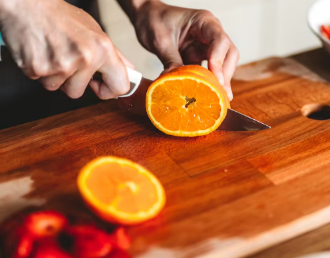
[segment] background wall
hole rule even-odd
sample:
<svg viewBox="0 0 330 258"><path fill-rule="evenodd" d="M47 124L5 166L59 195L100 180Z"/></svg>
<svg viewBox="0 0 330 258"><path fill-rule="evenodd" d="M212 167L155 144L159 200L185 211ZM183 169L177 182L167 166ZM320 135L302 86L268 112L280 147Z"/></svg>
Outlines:
<svg viewBox="0 0 330 258"><path fill-rule="evenodd" d="M240 51L241 55L240 64L246 63L270 56L283 56L303 51L314 47L321 46L319 42L309 29L307 25L306 18L307 10L315 0L163 0L165 3L178 6L209 10L213 12L215 16L219 18L225 29ZM102 19L108 33L115 44L123 53L127 57L132 61L138 70L151 79L156 78L162 70L162 65L156 57L145 50L141 47L136 38L134 30L128 19L114 0L99 0Z"/></svg>

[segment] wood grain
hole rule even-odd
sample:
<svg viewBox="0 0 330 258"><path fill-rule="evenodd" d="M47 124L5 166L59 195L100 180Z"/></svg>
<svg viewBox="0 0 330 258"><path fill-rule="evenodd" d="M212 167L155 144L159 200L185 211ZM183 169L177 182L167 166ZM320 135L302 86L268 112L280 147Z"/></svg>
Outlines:
<svg viewBox="0 0 330 258"><path fill-rule="evenodd" d="M314 103L330 103L330 85L322 79L293 60L281 58L272 58L238 68L233 82L234 100L232 104L233 108L270 125L273 129L257 132L226 132L218 130L209 135L196 138L178 138L165 135L156 129L147 118L128 114L118 109L116 101L106 101L90 106L58 114L38 120L31 116L31 122L0 130L0 200L5 200L0 209L16 211L20 207L25 207L22 202L40 204L42 208L56 209L68 214L74 214L99 221L84 205L76 187L76 177L81 167L93 158L105 155L114 155L130 159L146 167L156 175L165 187L168 202L163 212L155 220L127 229L134 242L131 251L132 257L240 257L248 255L330 223L330 144L330 121L316 121L304 117L300 110L304 105ZM18 182L25 191L8 191L8 183L14 188ZM258 257L272 257L266 251ZM103 223L104 228L110 226Z"/></svg>

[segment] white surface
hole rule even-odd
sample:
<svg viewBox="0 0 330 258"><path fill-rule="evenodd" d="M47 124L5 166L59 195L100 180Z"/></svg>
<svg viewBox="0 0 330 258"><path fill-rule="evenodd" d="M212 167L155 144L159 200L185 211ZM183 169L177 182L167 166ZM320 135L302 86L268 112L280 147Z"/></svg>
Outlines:
<svg viewBox="0 0 330 258"><path fill-rule="evenodd" d="M306 16L309 8L316 0L179 0L162 0L167 4L198 9L206 9L212 11L215 16L221 21L226 31L238 48L241 54L240 64L242 64L272 56L284 56L321 46L320 41L313 35L308 26L306 20ZM155 56L144 49L138 42L133 28L128 19L115 1L103 0L99 0L101 8L101 15L108 33L114 43L120 50L136 67L144 76L150 79L155 79L161 72L163 68L161 63Z"/></svg>
<svg viewBox="0 0 330 258"><path fill-rule="evenodd" d="M322 252L318 253L315 253L299 257L300 258L330 258L330 252Z"/></svg>
<svg viewBox="0 0 330 258"><path fill-rule="evenodd" d="M330 41L322 36L322 35L320 31L320 27L323 25L330 25L330 0L318 0L313 4L308 13L308 18L307 16L308 23L310 27L315 34L322 42L326 50L330 53Z"/></svg>
<svg viewBox="0 0 330 258"><path fill-rule="evenodd" d="M33 185L34 181L29 177L19 178L8 182L0 183L0 211L1 209L0 217L0 222L4 221L7 218L11 215L27 207L32 206L39 206L45 203L46 199L36 198L25 198L25 196L29 194L33 189Z"/></svg>

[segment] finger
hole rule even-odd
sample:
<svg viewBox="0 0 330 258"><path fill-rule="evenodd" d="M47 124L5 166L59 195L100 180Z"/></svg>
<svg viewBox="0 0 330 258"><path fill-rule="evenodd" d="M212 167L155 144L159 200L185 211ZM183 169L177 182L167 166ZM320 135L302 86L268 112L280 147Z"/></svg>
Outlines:
<svg viewBox="0 0 330 258"><path fill-rule="evenodd" d="M225 82L224 87L228 95L230 100L234 99L233 98L233 96L231 88L231 84L230 82L233 76L237 66L239 59L239 53L236 48L237 47L232 47L228 52L224 62L223 69L224 78Z"/></svg>
<svg viewBox="0 0 330 258"><path fill-rule="evenodd" d="M208 64L209 68L215 75L218 79L221 85L224 86L225 82L223 71L223 65L228 51L232 44L229 38L224 31L220 22L210 12L206 11L201 11L198 15L194 24L193 25L196 29L194 30L198 39L202 42L209 46L207 53ZM229 98L232 98L232 92L227 88Z"/></svg>
<svg viewBox="0 0 330 258"><path fill-rule="evenodd" d="M228 52L224 62L223 69L223 70L225 81L230 81L233 76L237 66L239 59L239 53L236 47L232 47Z"/></svg>
<svg viewBox="0 0 330 258"><path fill-rule="evenodd" d="M44 87L45 88L50 91L54 91L58 89L65 83L67 79L73 75L74 71L73 69L70 73L59 73L52 75L40 78L40 81L41 83Z"/></svg>
<svg viewBox="0 0 330 258"><path fill-rule="evenodd" d="M179 48L177 44L176 45L173 38L172 40L172 36L165 36L158 40L159 43L155 45L156 51L156 53L158 57L164 65L164 69L168 71L173 69L176 68L183 66L183 62L181 56L179 52Z"/></svg>
<svg viewBox="0 0 330 258"><path fill-rule="evenodd" d="M135 70L135 66L119 51L117 47L116 46L116 50L118 55L127 67L131 68L131 69Z"/></svg>
<svg viewBox="0 0 330 258"><path fill-rule="evenodd" d="M39 80L44 87L45 88L50 91L54 91L58 89L63 85L67 78L68 77L58 74L54 75L41 78Z"/></svg>
<svg viewBox="0 0 330 258"><path fill-rule="evenodd" d="M31 79L36 80L42 77L51 75L52 73L51 64L49 61L48 56L47 47L41 49L37 47L39 45L34 42L30 42L30 43L26 45L30 46L29 51L28 52L25 48L21 50L21 54L22 58L18 64L18 65L27 76Z"/></svg>
<svg viewBox="0 0 330 258"><path fill-rule="evenodd" d="M223 64L228 51L230 46L230 44L226 41L221 40L218 38L213 41L209 47L208 54L208 64L209 68L215 75L218 79L221 85L224 85Z"/></svg>
<svg viewBox="0 0 330 258"><path fill-rule="evenodd" d="M111 90L109 90L108 86L102 82L101 82L97 80L91 80L89 83L89 84L91 88L94 92L100 99L105 99L103 100L117 98L118 96L118 94L114 94Z"/></svg>
<svg viewBox="0 0 330 258"><path fill-rule="evenodd" d="M93 75L94 74L93 69L86 69L82 70L79 70L70 77L66 81L61 88L70 98L75 99L79 98L84 94L85 90L89 83Z"/></svg>
<svg viewBox="0 0 330 258"><path fill-rule="evenodd" d="M183 61L185 65L192 64L196 64L201 65L202 61L206 60L207 58L207 45L200 43L195 42L184 49L181 53Z"/></svg>
<svg viewBox="0 0 330 258"><path fill-rule="evenodd" d="M98 70L102 75L102 83L91 80L90 84L93 90L98 97L102 99L109 99L118 97L125 94L129 91L130 87L130 83L129 81L126 67L124 63L115 50L112 55L109 55L102 66Z"/></svg>

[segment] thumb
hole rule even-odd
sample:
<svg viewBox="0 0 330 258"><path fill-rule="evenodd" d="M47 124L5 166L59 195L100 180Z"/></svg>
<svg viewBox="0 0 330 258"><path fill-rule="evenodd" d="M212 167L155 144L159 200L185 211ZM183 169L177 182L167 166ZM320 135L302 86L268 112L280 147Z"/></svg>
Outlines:
<svg viewBox="0 0 330 258"><path fill-rule="evenodd" d="M157 55L159 59L160 59L164 66L164 72L169 72L169 71L179 67L183 66L183 62L177 46L173 42L169 42L166 44L162 44L162 46L157 49Z"/></svg>

